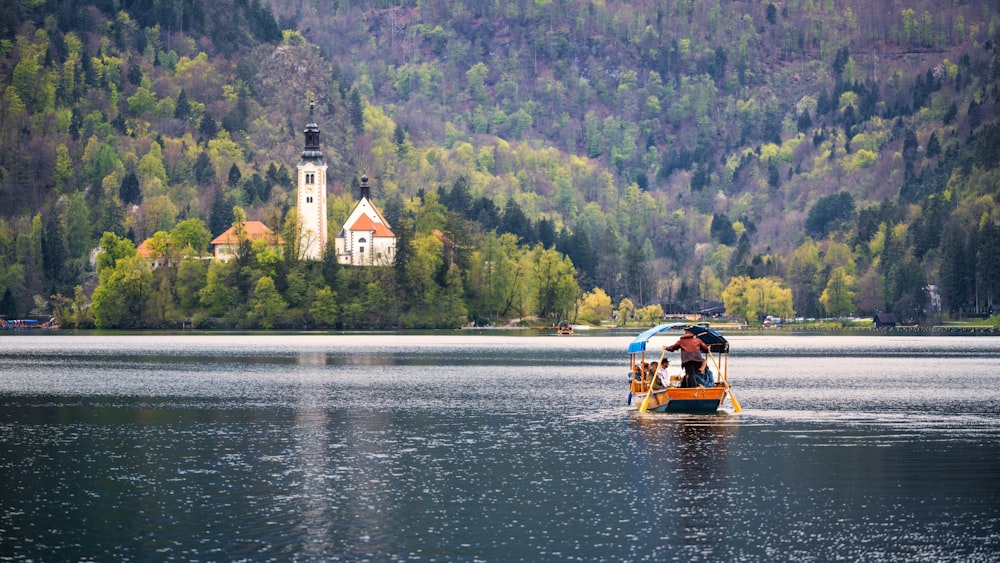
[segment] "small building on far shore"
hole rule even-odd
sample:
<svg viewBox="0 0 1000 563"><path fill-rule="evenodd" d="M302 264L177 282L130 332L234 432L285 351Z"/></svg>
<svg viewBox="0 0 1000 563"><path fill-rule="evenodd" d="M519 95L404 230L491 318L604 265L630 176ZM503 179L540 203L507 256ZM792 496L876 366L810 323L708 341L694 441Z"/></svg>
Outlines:
<svg viewBox="0 0 1000 563"><path fill-rule="evenodd" d="M897 324L897 320L894 314L888 313L879 313L875 315L873 320L875 328L895 328Z"/></svg>
<svg viewBox="0 0 1000 563"><path fill-rule="evenodd" d="M144 260L151 269L172 265L167 254L153 250L151 247L152 237L141 242L137 248L137 256Z"/></svg>

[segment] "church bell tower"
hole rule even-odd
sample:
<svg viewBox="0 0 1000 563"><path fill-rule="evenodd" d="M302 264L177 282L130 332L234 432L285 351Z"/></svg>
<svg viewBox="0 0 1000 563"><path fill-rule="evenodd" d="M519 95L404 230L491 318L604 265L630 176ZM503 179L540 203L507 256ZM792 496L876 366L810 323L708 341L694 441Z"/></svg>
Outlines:
<svg viewBox="0 0 1000 563"><path fill-rule="evenodd" d="M320 146L320 130L313 116L315 105L315 101L310 101L309 121L304 131L304 149L297 167L298 174L297 207L299 227L299 240L300 254L304 259L321 260L326 247L328 235L327 224L327 210L326 197L327 193L326 178L327 166L324 161Z"/></svg>

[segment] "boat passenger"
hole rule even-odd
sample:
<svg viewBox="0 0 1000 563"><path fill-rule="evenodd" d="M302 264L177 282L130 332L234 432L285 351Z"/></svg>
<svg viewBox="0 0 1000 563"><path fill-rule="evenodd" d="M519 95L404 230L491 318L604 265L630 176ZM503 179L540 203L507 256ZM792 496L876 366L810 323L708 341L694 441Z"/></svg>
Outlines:
<svg viewBox="0 0 1000 563"><path fill-rule="evenodd" d="M658 361L654 361L650 362L643 362L644 368L644 375L645 381L653 386L653 389L660 389L663 387L660 380L654 378L657 372Z"/></svg>
<svg viewBox="0 0 1000 563"><path fill-rule="evenodd" d="M704 370L707 361L703 352L709 352L709 347L696 336L690 332L686 332L673 344L668 346L664 346L664 350L671 351L681 350L681 360L685 375L680 386L684 387L696 387L695 374Z"/></svg>
<svg viewBox="0 0 1000 563"><path fill-rule="evenodd" d="M641 364L637 363L633 366L632 375L632 381L638 383L641 390L644 379L643 374L643 370Z"/></svg>
<svg viewBox="0 0 1000 563"><path fill-rule="evenodd" d="M669 360L665 358L660 362L657 372L656 370L657 381L661 383L663 387L669 386L670 379L667 372L669 365Z"/></svg>
<svg viewBox="0 0 1000 563"><path fill-rule="evenodd" d="M696 385L706 387L711 387L715 386L714 372L706 365L703 365L701 371L695 374L695 381Z"/></svg>

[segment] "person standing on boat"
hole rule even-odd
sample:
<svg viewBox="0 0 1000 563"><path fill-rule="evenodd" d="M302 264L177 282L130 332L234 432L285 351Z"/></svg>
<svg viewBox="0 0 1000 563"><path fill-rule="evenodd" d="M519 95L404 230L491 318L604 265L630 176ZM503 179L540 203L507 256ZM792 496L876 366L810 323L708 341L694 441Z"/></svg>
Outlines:
<svg viewBox="0 0 1000 563"><path fill-rule="evenodd" d="M695 387L695 373L702 371L706 360L703 353L709 352L708 346L693 334L689 332L685 332L674 344L668 346L664 346L664 350L671 351L681 350L681 359L682 367L685 371L685 375L681 385L683 387Z"/></svg>

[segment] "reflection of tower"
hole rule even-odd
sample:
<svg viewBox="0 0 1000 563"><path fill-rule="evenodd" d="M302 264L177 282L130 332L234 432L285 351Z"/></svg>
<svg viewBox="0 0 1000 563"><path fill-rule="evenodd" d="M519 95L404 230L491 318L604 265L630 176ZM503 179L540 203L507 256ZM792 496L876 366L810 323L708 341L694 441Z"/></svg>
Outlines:
<svg viewBox="0 0 1000 563"><path fill-rule="evenodd" d="M300 161L297 166L298 172L298 200L297 207L299 226L299 244L301 256L306 259L316 260L321 259L327 242L326 167L320 147L320 130L313 117L315 102L310 101L310 120L304 131L305 142Z"/></svg>

